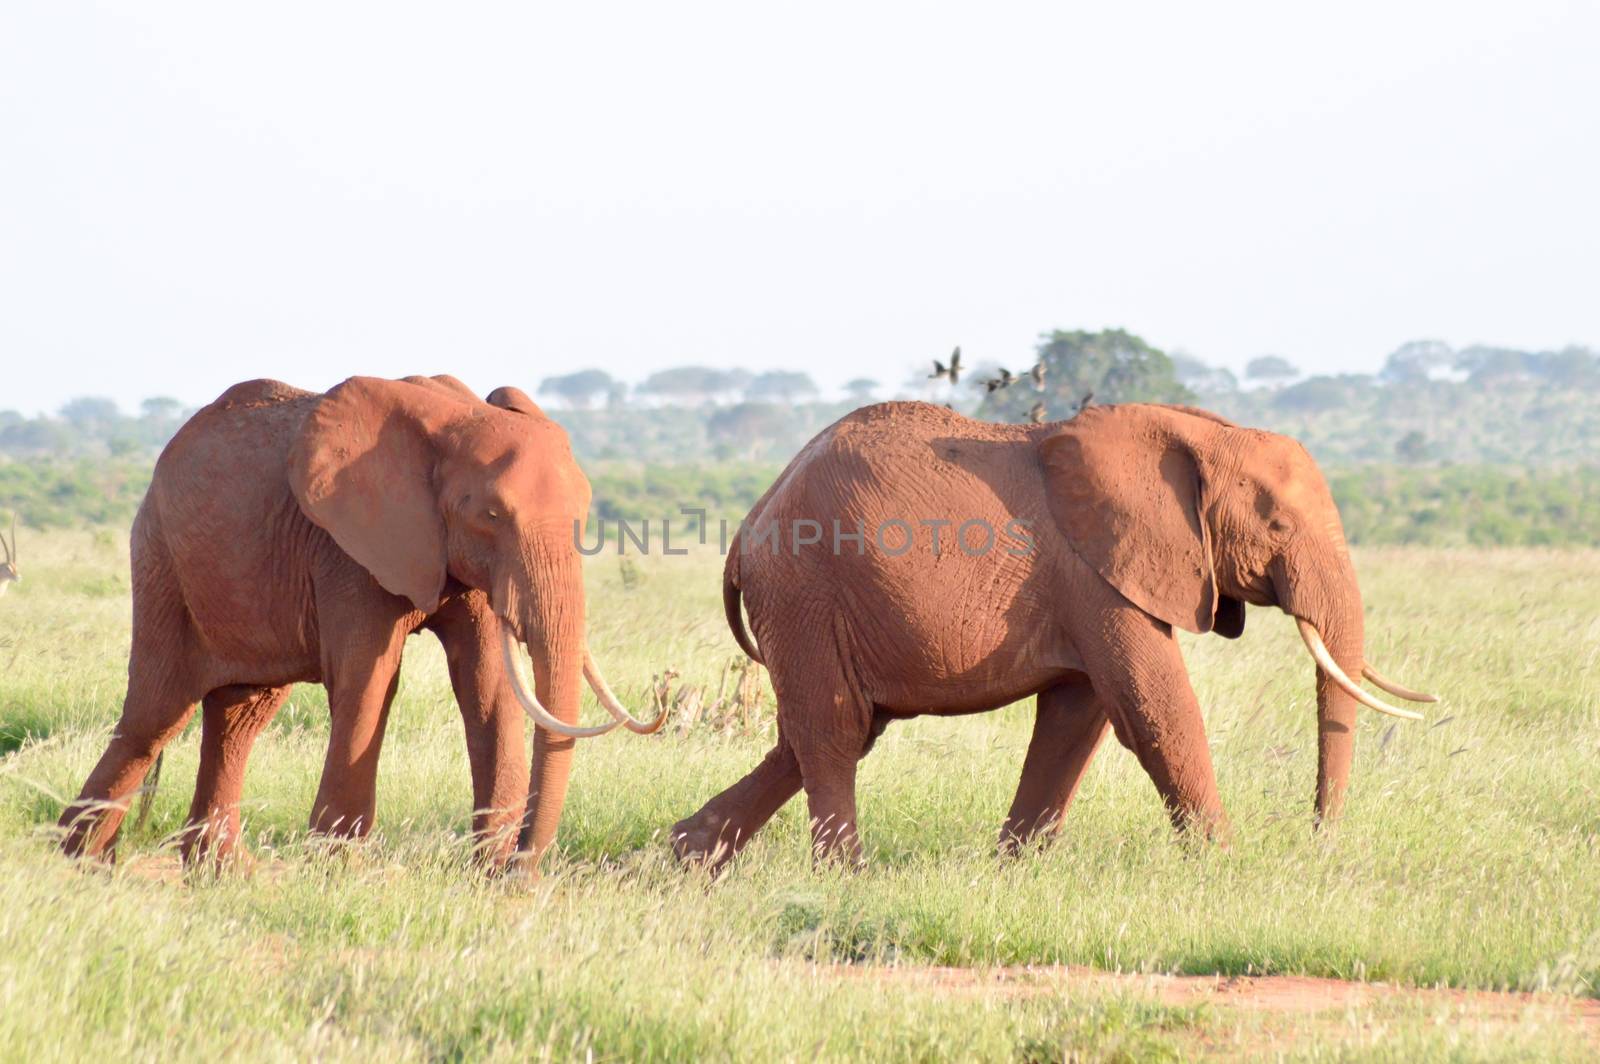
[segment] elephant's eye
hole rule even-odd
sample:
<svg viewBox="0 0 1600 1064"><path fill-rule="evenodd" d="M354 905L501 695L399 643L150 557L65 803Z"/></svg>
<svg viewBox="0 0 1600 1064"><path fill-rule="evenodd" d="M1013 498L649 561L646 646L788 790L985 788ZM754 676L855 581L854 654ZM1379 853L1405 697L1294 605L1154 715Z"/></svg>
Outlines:
<svg viewBox="0 0 1600 1064"><path fill-rule="evenodd" d="M502 515L498 509L490 508L485 511L485 516L487 520L498 520Z"/></svg>

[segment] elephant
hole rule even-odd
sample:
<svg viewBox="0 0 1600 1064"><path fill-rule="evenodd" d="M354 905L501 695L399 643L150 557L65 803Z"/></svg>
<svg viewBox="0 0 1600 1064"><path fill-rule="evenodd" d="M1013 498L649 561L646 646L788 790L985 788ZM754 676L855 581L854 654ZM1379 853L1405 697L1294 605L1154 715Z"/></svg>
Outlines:
<svg viewBox="0 0 1600 1064"><path fill-rule="evenodd" d="M125 704L109 746L60 820L63 851L74 856L111 856L129 800L160 751L202 706L199 777L180 848L186 863L236 856L243 777L252 746L296 683L320 682L328 689L331 734L310 821L312 831L342 838L364 837L374 825L377 763L406 636L426 628L442 642L465 730L472 779L474 840L482 861L497 870L517 859L532 868L552 841L564 802L575 739L625 726L648 734L663 722L640 722L618 703L586 648L581 560L575 545L590 503L590 489L562 429L522 392L505 386L481 400L456 378L414 376L395 381L356 376L320 395L267 379L234 385L185 424L162 452L131 531L132 639ZM581 674L615 721L578 727ZM523 712L536 721L531 770L524 759ZM534 691L520 675L518 642L531 657Z"/></svg>
<svg viewBox="0 0 1600 1064"><path fill-rule="evenodd" d="M768 667L777 699L778 742L756 768L671 829L676 857L720 868L803 786L809 807L814 855L861 863L854 781L858 763L890 721L926 714L969 715L1036 695L1036 716L1021 778L997 845L1004 855L1054 836L1083 774L1108 731L1133 752L1153 782L1174 827L1226 843L1231 830L1218 794L1201 714L1173 630L1240 636L1247 605L1274 605L1293 616L1316 663L1319 764L1314 808L1317 824L1331 823L1340 812L1351 767L1357 704L1416 720L1422 715L1383 703L1350 679L1360 673L1390 693L1424 702L1434 698L1384 680L1365 662L1361 593L1332 494L1312 458L1298 442L1188 407L1144 403L1089 407L1066 422L1019 425L979 422L930 403L892 402L861 408L826 429L802 449L753 508L731 541L722 576L726 620L743 651Z"/></svg>

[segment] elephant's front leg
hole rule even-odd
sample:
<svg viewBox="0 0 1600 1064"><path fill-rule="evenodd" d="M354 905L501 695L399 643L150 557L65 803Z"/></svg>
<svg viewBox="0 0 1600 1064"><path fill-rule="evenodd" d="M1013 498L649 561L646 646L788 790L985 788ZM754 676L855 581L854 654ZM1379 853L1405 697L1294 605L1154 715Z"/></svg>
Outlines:
<svg viewBox="0 0 1600 1064"><path fill-rule="evenodd" d="M319 610L323 632L339 633L336 643L324 646L323 672L331 713L330 737L323 773L310 818L312 832L345 837L364 837L371 831L375 817L377 766L389 710L397 687L403 644L408 630L401 622L407 611L390 595L383 609L359 609L359 602L344 608Z"/></svg>
<svg viewBox="0 0 1600 1064"><path fill-rule="evenodd" d="M462 715L473 785L473 832L480 858L489 869L503 868L515 846L529 785L529 765L524 753L524 715L509 685L500 648L500 622L491 614L485 594L475 591L456 596L429 620L445 649L453 688Z"/></svg>
<svg viewBox="0 0 1600 1064"><path fill-rule="evenodd" d="M1181 831L1197 829L1213 840L1226 842L1231 830L1219 798L1201 711L1192 689L1178 643L1169 625L1122 601L1096 614L1078 648L1099 701L1103 704L1120 741L1134 751L1159 792L1175 828Z"/></svg>
<svg viewBox="0 0 1600 1064"><path fill-rule="evenodd" d="M1108 716L1088 682L1061 683L1038 694L1036 721L1017 791L999 836L998 851L1003 856L1015 855L1023 846L1039 838L1053 838L1086 770L1108 730Z"/></svg>

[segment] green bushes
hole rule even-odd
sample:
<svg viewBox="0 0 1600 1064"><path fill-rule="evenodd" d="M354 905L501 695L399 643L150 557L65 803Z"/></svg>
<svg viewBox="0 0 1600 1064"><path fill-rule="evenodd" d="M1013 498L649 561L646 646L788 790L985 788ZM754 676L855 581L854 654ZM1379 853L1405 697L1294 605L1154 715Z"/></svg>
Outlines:
<svg viewBox="0 0 1600 1064"><path fill-rule="evenodd" d="M1483 466L1451 466L1435 468L1364 466L1327 471L1351 543L1366 545L1493 546L1600 546L1600 469L1585 467L1531 471Z"/></svg>
<svg viewBox="0 0 1600 1064"><path fill-rule="evenodd" d="M148 487L153 467L151 459L71 459L51 457L0 463L0 510L16 513L26 526L40 529L130 524Z"/></svg>

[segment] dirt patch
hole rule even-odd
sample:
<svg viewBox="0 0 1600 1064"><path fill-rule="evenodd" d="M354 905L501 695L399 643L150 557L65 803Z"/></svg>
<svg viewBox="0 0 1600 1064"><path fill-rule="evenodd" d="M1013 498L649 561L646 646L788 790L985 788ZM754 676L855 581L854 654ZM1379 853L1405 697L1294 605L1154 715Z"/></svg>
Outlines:
<svg viewBox="0 0 1600 1064"><path fill-rule="evenodd" d="M1565 1026L1600 1048L1600 1000L1553 994L1410 988L1386 984L1297 976L1186 976L1113 973L1082 966L1053 966L970 969L946 967L840 967L817 969L844 978L875 980L892 986L923 987L938 993L1009 996L1126 994L1149 998L1170 1006L1214 1005L1227 1011L1259 1014L1266 1021L1276 1017L1297 1021L1331 1013L1410 1010L1432 1013L1441 1021L1491 1028L1537 1023Z"/></svg>

